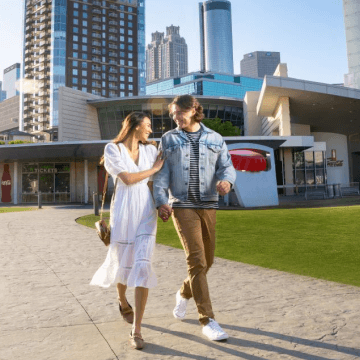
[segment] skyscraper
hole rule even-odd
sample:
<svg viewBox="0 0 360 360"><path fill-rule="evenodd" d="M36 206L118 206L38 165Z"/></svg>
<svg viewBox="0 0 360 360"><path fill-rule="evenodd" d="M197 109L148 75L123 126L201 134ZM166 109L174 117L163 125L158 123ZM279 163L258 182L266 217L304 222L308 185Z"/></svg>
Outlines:
<svg viewBox="0 0 360 360"><path fill-rule="evenodd" d="M347 46L347 50L348 64L349 73L345 75L344 84L345 86L360 89L360 4L359 0L343 0L344 17L346 37Z"/></svg>
<svg viewBox="0 0 360 360"><path fill-rule="evenodd" d="M201 66L201 71L206 72L214 72L228 74L233 74L233 53L232 32L231 9L231 3L227 0L211 0L199 3L200 32Z"/></svg>
<svg viewBox="0 0 360 360"><path fill-rule="evenodd" d="M3 90L3 84L1 80L0 82L0 102L1 102L6 99L6 91Z"/></svg>
<svg viewBox="0 0 360 360"><path fill-rule="evenodd" d="M246 54L245 54L243 58L240 63L241 71L241 75L245 76L262 78L266 75L273 75L277 67L280 62L280 52L275 52L258 51Z"/></svg>
<svg viewBox="0 0 360 360"><path fill-rule="evenodd" d="M22 98L21 105L22 117L19 128L31 133L43 135L49 132L51 140L57 140L58 112L58 90L62 85L105 97L118 97L131 96L145 93L145 53L144 10L145 0L104 0L100 1L46 0L26 0L24 7L24 46L21 91Z"/></svg>
<svg viewBox="0 0 360 360"><path fill-rule="evenodd" d="M9 67L4 70L3 81L3 88L6 92L6 97L7 99L17 95L19 95L19 91L17 89L18 84L17 83L20 77L20 63L16 63Z"/></svg>
<svg viewBox="0 0 360 360"><path fill-rule="evenodd" d="M188 70L188 54L187 45L185 39L180 36L180 28L172 25L170 27L166 27L166 36L162 33L158 32L152 33L152 42L148 46L146 52L147 74L147 82L149 82L187 74Z"/></svg>

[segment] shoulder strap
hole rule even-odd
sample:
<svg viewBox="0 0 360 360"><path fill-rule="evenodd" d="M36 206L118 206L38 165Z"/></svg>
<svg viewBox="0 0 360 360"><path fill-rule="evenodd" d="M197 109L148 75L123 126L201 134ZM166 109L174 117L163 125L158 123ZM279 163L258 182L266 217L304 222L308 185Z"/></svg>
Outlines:
<svg viewBox="0 0 360 360"><path fill-rule="evenodd" d="M102 221L103 211L103 210L105 199L107 188L108 181L108 177L109 175L107 171L106 173L105 180L103 190L102 204L100 216L100 221ZM118 181L118 178L116 178L114 188L113 194L112 198L113 198L115 194ZM121 153L119 145L118 146L119 151L121 155Z"/></svg>

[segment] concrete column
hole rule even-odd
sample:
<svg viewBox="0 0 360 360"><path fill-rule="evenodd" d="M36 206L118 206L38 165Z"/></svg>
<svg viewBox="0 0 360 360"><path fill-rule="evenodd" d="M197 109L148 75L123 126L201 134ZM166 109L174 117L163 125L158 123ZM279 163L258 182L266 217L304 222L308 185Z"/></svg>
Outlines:
<svg viewBox="0 0 360 360"><path fill-rule="evenodd" d="M284 156L284 167L285 175L284 173L285 181L285 185L292 185L294 184L293 179L292 159L292 153L291 148L285 148L284 150L283 148ZM293 188L286 188L285 193L288 197L288 195L292 195L295 193L294 192Z"/></svg>
<svg viewBox="0 0 360 360"><path fill-rule="evenodd" d="M279 127L279 135L282 136L291 136L290 114L290 112L289 97L280 97L279 102L279 112L278 112L280 120Z"/></svg>
<svg viewBox="0 0 360 360"><path fill-rule="evenodd" d="M84 160L84 200L85 204L88 204L89 201L88 196L88 160Z"/></svg>
<svg viewBox="0 0 360 360"><path fill-rule="evenodd" d="M18 203L18 162L14 162L14 172L13 189L13 201L14 205L17 205Z"/></svg>

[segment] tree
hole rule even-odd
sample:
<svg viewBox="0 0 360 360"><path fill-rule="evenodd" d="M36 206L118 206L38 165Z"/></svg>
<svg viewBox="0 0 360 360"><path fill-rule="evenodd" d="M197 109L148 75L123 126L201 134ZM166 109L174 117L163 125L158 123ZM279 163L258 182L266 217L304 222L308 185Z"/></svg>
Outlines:
<svg viewBox="0 0 360 360"><path fill-rule="evenodd" d="M225 136L239 136L241 135L241 131L238 127L233 125L230 121L222 122L221 118L217 118L213 119L205 119L202 121L204 125L213 130L219 133L220 135Z"/></svg>

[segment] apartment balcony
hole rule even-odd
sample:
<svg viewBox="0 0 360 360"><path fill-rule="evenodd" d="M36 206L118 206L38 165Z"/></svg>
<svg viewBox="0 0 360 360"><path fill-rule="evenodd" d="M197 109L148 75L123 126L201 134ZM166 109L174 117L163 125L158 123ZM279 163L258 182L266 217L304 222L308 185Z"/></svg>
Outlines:
<svg viewBox="0 0 360 360"><path fill-rule="evenodd" d="M117 69L111 68L109 70L110 73L117 73Z"/></svg>
<svg viewBox="0 0 360 360"><path fill-rule="evenodd" d="M92 33L92 37L97 38L101 38L101 34L96 33Z"/></svg>
<svg viewBox="0 0 360 360"><path fill-rule="evenodd" d="M95 30L100 30L101 32L101 26L94 24L96 25L92 25L92 29Z"/></svg>
<svg viewBox="0 0 360 360"><path fill-rule="evenodd" d="M92 87L97 88L101 88L101 85L98 83L92 83Z"/></svg>
<svg viewBox="0 0 360 360"><path fill-rule="evenodd" d="M117 46L113 44L109 44L109 48L117 50L118 47Z"/></svg>
<svg viewBox="0 0 360 360"><path fill-rule="evenodd" d="M109 88L115 90L119 89L118 88L117 86L113 85L109 85Z"/></svg>
<svg viewBox="0 0 360 360"><path fill-rule="evenodd" d="M101 6L101 2L99 1L93 1L93 5L100 6Z"/></svg>
<svg viewBox="0 0 360 360"><path fill-rule="evenodd" d="M110 76L108 77L109 81L117 81L117 78L112 76Z"/></svg>
<svg viewBox="0 0 360 360"><path fill-rule="evenodd" d="M39 96L48 96L49 92L49 91L44 89L40 91L39 92Z"/></svg>
<svg viewBox="0 0 360 360"><path fill-rule="evenodd" d="M109 64L117 65L117 61L110 59L109 62Z"/></svg>
<svg viewBox="0 0 360 360"><path fill-rule="evenodd" d="M101 59L96 57L92 57L92 61L97 62L101 62Z"/></svg>
<svg viewBox="0 0 360 360"><path fill-rule="evenodd" d="M109 40L116 41L118 40L117 37L110 35L109 36Z"/></svg>
<svg viewBox="0 0 360 360"><path fill-rule="evenodd" d="M109 25L119 26L117 25L119 24L115 21L111 20L110 22L109 20Z"/></svg>
<svg viewBox="0 0 360 360"><path fill-rule="evenodd" d="M116 5L112 4L111 3L109 7L111 8L109 9L118 10L118 7Z"/></svg>
<svg viewBox="0 0 360 360"><path fill-rule="evenodd" d="M96 90L92 90L92 94L96 95L101 96L101 92Z"/></svg>
<svg viewBox="0 0 360 360"><path fill-rule="evenodd" d="M110 13L109 12L109 16L113 17L117 17L117 13L112 13L114 12Z"/></svg>
<svg viewBox="0 0 360 360"><path fill-rule="evenodd" d="M94 17L93 16L92 21L101 22L101 18L99 17Z"/></svg>
<svg viewBox="0 0 360 360"><path fill-rule="evenodd" d="M109 56L116 57L117 57L117 53L113 52L109 52Z"/></svg>
<svg viewBox="0 0 360 360"><path fill-rule="evenodd" d="M101 76L100 76L97 74L92 74L92 79L94 79L101 80Z"/></svg>
<svg viewBox="0 0 360 360"><path fill-rule="evenodd" d="M101 10L94 8L92 9L92 13L98 14L101 15Z"/></svg>
<svg viewBox="0 0 360 360"><path fill-rule="evenodd" d="M109 28L109 32L113 33L117 33L117 29L113 28Z"/></svg>
<svg viewBox="0 0 360 360"><path fill-rule="evenodd" d="M92 68L92 70L97 71L101 71L101 67L99 66L93 65Z"/></svg>
<svg viewBox="0 0 360 360"><path fill-rule="evenodd" d="M101 55L101 51L93 48L92 50L92 54L94 54Z"/></svg>
<svg viewBox="0 0 360 360"><path fill-rule="evenodd" d="M101 46L101 42L97 41L92 41L92 45L95 46Z"/></svg>

